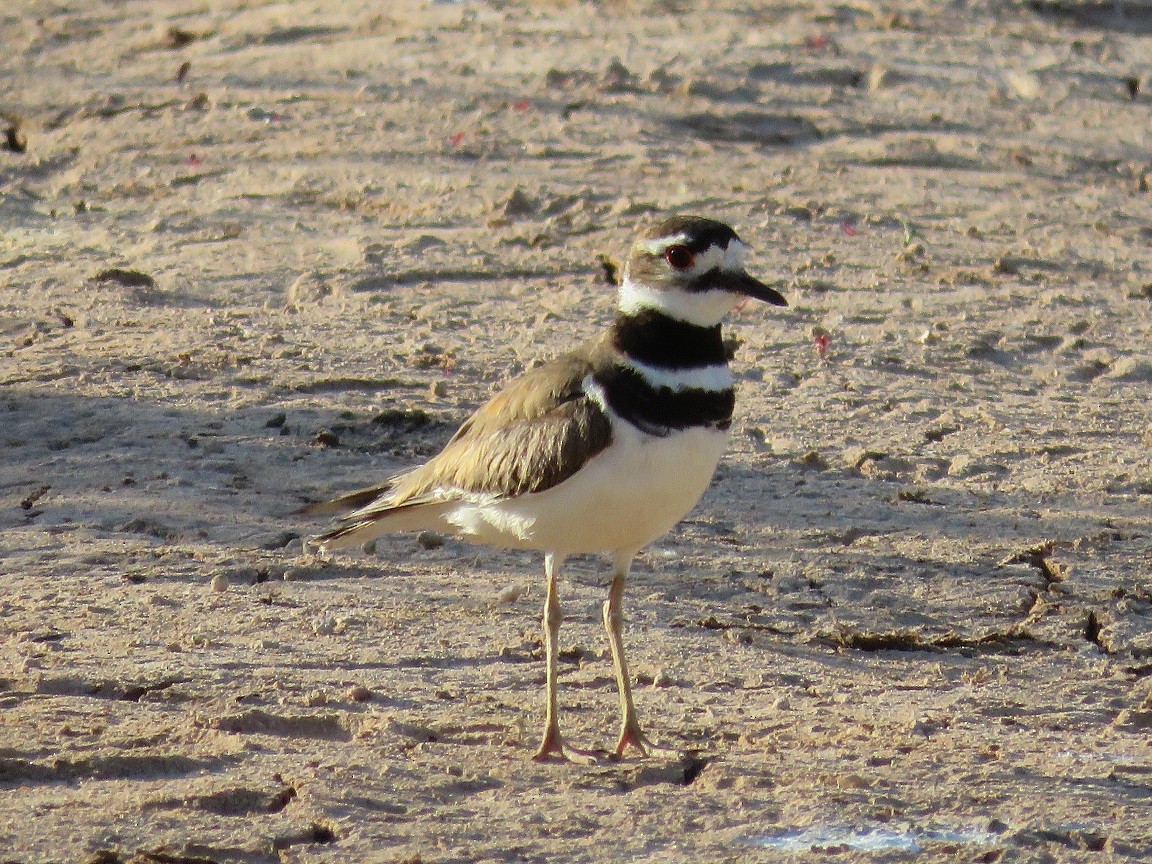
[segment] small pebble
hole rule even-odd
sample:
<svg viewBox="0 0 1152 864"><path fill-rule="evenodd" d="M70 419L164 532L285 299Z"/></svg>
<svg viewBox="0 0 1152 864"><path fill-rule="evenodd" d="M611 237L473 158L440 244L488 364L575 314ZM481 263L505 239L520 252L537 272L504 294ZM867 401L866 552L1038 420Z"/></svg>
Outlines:
<svg viewBox="0 0 1152 864"><path fill-rule="evenodd" d="M298 532L285 530L277 533L269 537L261 544L261 548L267 550L272 550L281 549L288 545L291 541L296 539L300 536Z"/></svg>
<svg viewBox="0 0 1152 864"><path fill-rule="evenodd" d="M372 690L362 685L356 685L347 690L347 697L352 701L361 703L370 701L374 695Z"/></svg>
<svg viewBox="0 0 1152 864"><path fill-rule="evenodd" d="M516 602L523 594L525 589L522 585L510 584L501 589L496 596L496 601L501 604L510 604Z"/></svg>
<svg viewBox="0 0 1152 864"><path fill-rule="evenodd" d="M518 185L498 209L505 218L513 219L530 215L536 211L537 205Z"/></svg>
<svg viewBox="0 0 1152 864"><path fill-rule="evenodd" d="M1109 371L1109 377L1119 381L1128 382L1152 382L1152 361L1136 356L1129 356L1118 360Z"/></svg>
<svg viewBox="0 0 1152 864"><path fill-rule="evenodd" d="M842 454L842 459L845 464L853 468L858 469L867 462L872 461L877 461L885 458L887 454L882 452L861 446L854 445L845 448Z"/></svg>
<svg viewBox="0 0 1152 864"><path fill-rule="evenodd" d="M427 550L437 549L443 546L445 541L444 537L436 532L426 531L421 531L417 537L417 543L423 548Z"/></svg>
<svg viewBox="0 0 1152 864"><path fill-rule="evenodd" d="M797 461L804 466L821 470L827 467L827 463L817 450L809 450L800 457Z"/></svg>
<svg viewBox="0 0 1152 864"><path fill-rule="evenodd" d="M1018 262L1006 255L1000 255L994 261L992 265L992 271L997 274L1008 275L1016 275L1019 271L1019 267Z"/></svg>
<svg viewBox="0 0 1152 864"><path fill-rule="evenodd" d="M312 619L310 622L313 632L317 635L326 635L339 634L344 632L346 626L344 621L330 614L323 614Z"/></svg>
<svg viewBox="0 0 1152 864"><path fill-rule="evenodd" d="M24 153L27 149L27 138L23 118L9 114L7 117L9 124L5 130L4 136L5 140L5 147L9 150L16 153Z"/></svg>
<svg viewBox="0 0 1152 864"><path fill-rule="evenodd" d="M192 32L173 25L168 28L164 38L164 47L171 49L176 50L184 47L196 40L197 35Z"/></svg>

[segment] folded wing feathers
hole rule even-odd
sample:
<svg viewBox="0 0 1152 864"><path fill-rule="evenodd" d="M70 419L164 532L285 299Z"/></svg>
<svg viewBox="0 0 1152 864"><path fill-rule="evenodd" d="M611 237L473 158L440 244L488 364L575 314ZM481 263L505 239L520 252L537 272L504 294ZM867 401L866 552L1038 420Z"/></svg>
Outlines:
<svg viewBox="0 0 1152 864"><path fill-rule="evenodd" d="M581 397L558 405L550 413L527 420L488 428L478 424L466 435L455 440L431 462L402 479L389 499L398 504L425 497L442 500L445 492L455 497L469 493L489 494L498 497L511 497L545 490L565 480L607 445L611 434L609 422L596 405Z"/></svg>
<svg viewBox="0 0 1152 864"><path fill-rule="evenodd" d="M328 502L309 505L301 513L343 513L342 526L318 539L324 541L339 539L368 524L403 510L479 495L501 498L543 491L567 479L611 442L611 426L608 417L583 392L580 385L593 366L588 353L572 352L523 374L477 411L460 428L443 450L425 465L399 475L380 485L358 490Z"/></svg>

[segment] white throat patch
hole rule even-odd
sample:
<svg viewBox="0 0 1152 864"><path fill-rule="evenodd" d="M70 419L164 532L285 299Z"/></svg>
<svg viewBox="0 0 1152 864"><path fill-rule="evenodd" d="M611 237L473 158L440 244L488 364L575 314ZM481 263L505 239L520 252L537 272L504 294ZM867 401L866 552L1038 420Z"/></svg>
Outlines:
<svg viewBox="0 0 1152 864"><path fill-rule="evenodd" d="M626 275L620 287L618 297L618 307L624 314L633 315L645 309L658 311L670 317L696 326L711 327L716 325L739 304L741 298L734 294L723 290L714 290L702 292L690 292L677 288L660 290L636 282Z"/></svg>

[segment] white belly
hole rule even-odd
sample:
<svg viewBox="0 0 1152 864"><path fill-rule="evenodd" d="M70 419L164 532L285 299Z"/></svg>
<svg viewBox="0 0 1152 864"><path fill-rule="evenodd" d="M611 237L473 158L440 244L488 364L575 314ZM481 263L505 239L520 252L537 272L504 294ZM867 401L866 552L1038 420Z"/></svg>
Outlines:
<svg viewBox="0 0 1152 864"><path fill-rule="evenodd" d="M563 483L543 492L503 501L460 503L441 517L460 535L477 542L503 546L544 550L562 554L595 552L636 551L667 532L688 513L707 489L727 440L727 432L714 429L691 429L671 433L663 439L647 435L614 417L612 444Z"/></svg>

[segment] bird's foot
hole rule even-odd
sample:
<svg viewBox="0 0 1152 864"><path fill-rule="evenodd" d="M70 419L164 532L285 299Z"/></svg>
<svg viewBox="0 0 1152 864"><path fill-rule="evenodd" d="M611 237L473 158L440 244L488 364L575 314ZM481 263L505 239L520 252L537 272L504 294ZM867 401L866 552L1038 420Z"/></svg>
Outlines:
<svg viewBox="0 0 1152 864"><path fill-rule="evenodd" d="M546 762L554 758L560 761L582 764L594 764L599 761L599 755L596 751L576 749L566 743L557 728L551 728L546 731L541 743L532 757L533 761L540 762Z"/></svg>
<svg viewBox="0 0 1152 864"><path fill-rule="evenodd" d="M684 755L681 751L656 745L643 733L638 724L626 724L620 734L614 754L616 759L621 759L629 745L640 751L641 756L674 759L683 759Z"/></svg>

